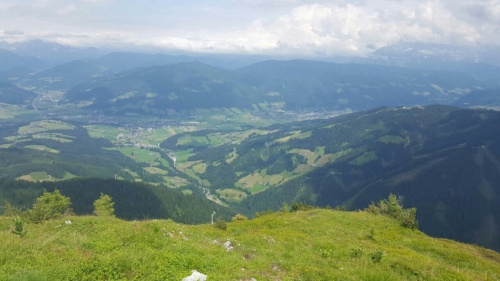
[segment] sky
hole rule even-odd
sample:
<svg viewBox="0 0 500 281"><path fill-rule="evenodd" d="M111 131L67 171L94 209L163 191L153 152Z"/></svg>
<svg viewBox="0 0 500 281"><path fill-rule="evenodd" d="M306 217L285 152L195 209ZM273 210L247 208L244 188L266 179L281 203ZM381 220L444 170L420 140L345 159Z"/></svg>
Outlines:
<svg viewBox="0 0 500 281"><path fill-rule="evenodd" d="M0 40L10 43L36 39L83 47L154 48L192 52L260 54L275 54L317 56L364 56L381 47L403 41L480 46L487 45L500 46L500 0L335 0L325 1L303 0L184 0L178 1L158 0L0 0Z"/></svg>

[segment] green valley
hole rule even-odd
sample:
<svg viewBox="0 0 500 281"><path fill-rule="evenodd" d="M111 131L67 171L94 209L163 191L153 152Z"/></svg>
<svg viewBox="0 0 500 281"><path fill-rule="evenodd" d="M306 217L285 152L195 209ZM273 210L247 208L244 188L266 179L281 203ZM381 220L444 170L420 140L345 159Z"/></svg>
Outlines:
<svg viewBox="0 0 500 281"><path fill-rule="evenodd" d="M133 118L131 123L118 124L118 119L108 118L103 123L48 119L10 125L2 131L3 141L0 147L1 163L0 172L7 178L34 181L58 181L76 177L99 177L147 183L161 187L203 194L208 199L251 217L254 213L269 209L277 210L285 203L301 202L321 206L344 206L353 210L365 208L370 202L394 193L404 197L408 206L417 207L421 228L426 233L499 249L498 232L489 224L500 225L498 205L498 176L500 157L497 132L499 115L495 111L479 110L467 110L443 106L383 108L343 115L331 118L287 122L277 121L272 125L249 126L243 129L238 121L215 121L200 116L196 122L182 119L162 120ZM428 176L434 173L456 179L452 185L436 176ZM468 212L462 220L455 220L455 214ZM467 205L470 211L462 210Z"/></svg>

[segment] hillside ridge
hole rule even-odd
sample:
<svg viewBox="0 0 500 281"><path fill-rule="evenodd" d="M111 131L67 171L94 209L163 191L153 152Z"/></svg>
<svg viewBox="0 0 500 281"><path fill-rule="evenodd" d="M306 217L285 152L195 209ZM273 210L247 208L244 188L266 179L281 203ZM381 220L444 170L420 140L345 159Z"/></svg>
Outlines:
<svg viewBox="0 0 500 281"><path fill-rule="evenodd" d="M113 218L86 216L73 216L25 226L28 232L22 238L10 232L11 219L0 216L0 237L5 243L0 244L0 259L3 269L0 273L0 280L78 280L114 279L125 280L181 280L195 270L207 275L209 280L321 280L498 280L500 276L500 254L477 246L463 244L449 240L432 238L418 231L401 227L395 219L363 212L348 212L320 209L306 211L269 213L254 219L230 222L225 230L209 224L193 226L179 224L169 220L124 221Z"/></svg>

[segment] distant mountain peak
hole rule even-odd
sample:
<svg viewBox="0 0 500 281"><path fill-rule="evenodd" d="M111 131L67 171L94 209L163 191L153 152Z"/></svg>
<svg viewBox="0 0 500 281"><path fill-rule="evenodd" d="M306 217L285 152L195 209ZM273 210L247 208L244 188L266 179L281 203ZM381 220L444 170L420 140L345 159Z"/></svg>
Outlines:
<svg viewBox="0 0 500 281"><path fill-rule="evenodd" d="M45 61L50 65L54 65L80 59L92 59L104 55L106 51L95 48L81 48L64 45L54 42L45 41L37 39L27 41L9 44L2 44L1 47L21 57L29 57Z"/></svg>

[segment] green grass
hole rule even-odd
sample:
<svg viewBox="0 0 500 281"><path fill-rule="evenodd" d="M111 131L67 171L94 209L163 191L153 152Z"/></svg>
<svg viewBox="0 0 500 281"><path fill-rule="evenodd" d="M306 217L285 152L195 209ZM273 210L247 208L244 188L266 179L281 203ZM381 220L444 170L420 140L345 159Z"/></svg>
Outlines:
<svg viewBox="0 0 500 281"><path fill-rule="evenodd" d="M12 219L0 216L0 280L180 280L189 275L193 269L206 274L210 280L307 280L500 280L500 254L490 250L447 240L431 238L420 232L402 228L397 221L383 216L377 216L363 212L344 212L316 209L305 212L269 214L255 219L228 223L225 232L210 225L187 226L168 220L136 221L127 222L119 219L87 216L63 218L42 223L24 225L27 232L23 238L11 233ZM222 244L228 241L235 247L232 251L227 251ZM376 256L382 257L378 262L374 262ZM65 224L64 220L71 220L72 224Z"/></svg>
<svg viewBox="0 0 500 281"><path fill-rule="evenodd" d="M87 130L90 137L95 138L103 138L108 140L113 141L115 140L117 135L120 133L125 131L123 128L109 125L103 125L99 124L97 125L88 125L83 127L87 129Z"/></svg>
<svg viewBox="0 0 500 281"><path fill-rule="evenodd" d="M204 146L208 146L210 143L209 139L205 136L188 136L190 135L179 138L177 142L177 146L184 146L186 145L199 147L199 146L203 147Z"/></svg>
<svg viewBox="0 0 500 281"><path fill-rule="evenodd" d="M10 119L15 118L15 117L20 115L32 113L34 111L26 110L25 108L18 106L9 104L1 103L0 104L0 119Z"/></svg>
<svg viewBox="0 0 500 281"><path fill-rule="evenodd" d="M187 161L189 157L193 155L193 154L192 150L188 149L190 150L175 151L175 155L177 163L183 162Z"/></svg>
<svg viewBox="0 0 500 281"><path fill-rule="evenodd" d="M47 152L57 154L59 153L59 150L54 149L46 146L40 145L25 145L24 148Z"/></svg>
<svg viewBox="0 0 500 281"><path fill-rule="evenodd" d="M192 170L197 174L201 174L205 173L206 169L206 164L204 163L200 163L196 164L192 166Z"/></svg>
<svg viewBox="0 0 500 281"><path fill-rule="evenodd" d="M28 136L24 135L15 135L17 136L12 136L4 137L4 140L11 142L25 142L30 140L32 139Z"/></svg>
<svg viewBox="0 0 500 281"><path fill-rule="evenodd" d="M144 167L143 169L147 172L151 174L167 175L168 173L168 172L162 169L155 167Z"/></svg>
<svg viewBox="0 0 500 281"><path fill-rule="evenodd" d="M378 139L379 142L382 142L386 144L392 143L393 144L399 144L404 142L404 140L402 137L393 135L385 135L387 136L383 136Z"/></svg>
<svg viewBox="0 0 500 281"><path fill-rule="evenodd" d="M54 177L48 174L47 172L43 171L36 171L30 173L26 175L21 176L17 178L18 180L33 181L57 181L70 179L76 177L74 174L67 172L66 171L62 179Z"/></svg>
<svg viewBox="0 0 500 281"><path fill-rule="evenodd" d="M240 202L247 197L247 194L244 192L240 190L234 189L219 189L215 191L218 193L219 197L227 201L232 202Z"/></svg>
<svg viewBox="0 0 500 281"><path fill-rule="evenodd" d="M38 172L31 172L30 174L19 177L18 179L22 180L33 181L51 181L55 179L53 178L44 171L40 171Z"/></svg>
<svg viewBox="0 0 500 281"><path fill-rule="evenodd" d="M34 133L50 131L59 130L72 130L75 128L74 126L61 121L53 120L43 120L39 121L34 121L29 124L30 125L19 127L18 132L19 134L23 134Z"/></svg>
<svg viewBox="0 0 500 281"><path fill-rule="evenodd" d="M40 133L38 134L33 134L32 138L35 139L43 139L56 141L62 143L66 143L73 142L73 140L75 137L62 134L58 133Z"/></svg>
<svg viewBox="0 0 500 281"><path fill-rule="evenodd" d="M111 150L115 150L130 158L139 163L150 163L154 165L158 165L160 164L165 167L169 167L169 162L165 159L161 158L161 154L159 152L153 151L146 149L131 147L115 147L111 148L105 148Z"/></svg>
<svg viewBox="0 0 500 281"><path fill-rule="evenodd" d="M254 195L258 193L266 190L267 188L268 190L268 186L266 186L261 184L257 184L255 185L251 188L249 190L252 195Z"/></svg>
<svg viewBox="0 0 500 281"><path fill-rule="evenodd" d="M369 151L371 152L365 152L360 156L351 161L350 164L357 165L355 166L360 166L374 160L377 160L378 158L374 151Z"/></svg>
<svg viewBox="0 0 500 281"><path fill-rule="evenodd" d="M188 185L188 183L184 178L176 177L177 176L173 177L169 176L170 177L163 177L165 185L170 188L180 188L184 187Z"/></svg>

